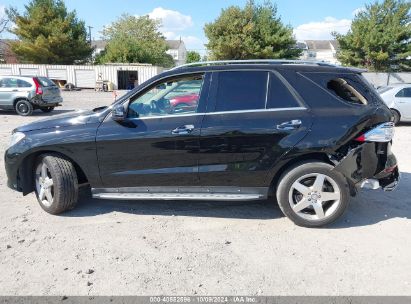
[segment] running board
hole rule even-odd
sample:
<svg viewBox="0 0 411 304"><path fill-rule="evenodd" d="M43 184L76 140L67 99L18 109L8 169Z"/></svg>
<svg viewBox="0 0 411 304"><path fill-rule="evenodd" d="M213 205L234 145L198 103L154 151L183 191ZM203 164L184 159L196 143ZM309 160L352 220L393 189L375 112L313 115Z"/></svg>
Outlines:
<svg viewBox="0 0 411 304"><path fill-rule="evenodd" d="M124 200L201 200L224 201L248 201L264 199L262 195L250 194L221 194L189 193L101 193L99 194L93 194L93 198L103 199Z"/></svg>
<svg viewBox="0 0 411 304"><path fill-rule="evenodd" d="M267 192L266 188L250 188L218 187L208 188L188 187L184 189L180 188L170 192L170 187L166 187L164 187L169 189L163 189L144 188L144 193L141 188L120 188L92 189L92 194L93 198L101 199L124 200L194 200L217 201L249 201L267 199Z"/></svg>

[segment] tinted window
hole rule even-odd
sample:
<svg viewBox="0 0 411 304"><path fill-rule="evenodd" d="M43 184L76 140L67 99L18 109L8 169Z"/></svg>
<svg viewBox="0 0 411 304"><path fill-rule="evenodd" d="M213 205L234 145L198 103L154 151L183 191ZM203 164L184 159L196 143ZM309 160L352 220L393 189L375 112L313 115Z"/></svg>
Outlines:
<svg viewBox="0 0 411 304"><path fill-rule="evenodd" d="M411 87L407 87L409 88L405 88L399 91L396 95L396 97L401 97L410 98L411 96Z"/></svg>
<svg viewBox="0 0 411 304"><path fill-rule="evenodd" d="M162 83L156 85L130 102L128 113L128 117L141 117L167 115L176 115L180 114L193 113L197 112L199 99L203 82L203 76L201 75L176 79L175 79Z"/></svg>
<svg viewBox="0 0 411 304"><path fill-rule="evenodd" d="M231 72L219 72L219 79L216 100L216 111L250 110L255 109L264 109L265 105L267 92L266 93L267 88L268 72L252 71L235 71Z"/></svg>
<svg viewBox="0 0 411 304"><path fill-rule="evenodd" d="M331 80L327 83L327 88L335 94L342 99L351 103L360 104L366 105L368 103L365 97L358 91L354 88L352 84L347 81L346 79L340 78L336 78Z"/></svg>
<svg viewBox="0 0 411 304"><path fill-rule="evenodd" d="M22 80L18 79L17 82L18 87L23 88L28 88L32 86L29 82Z"/></svg>
<svg viewBox="0 0 411 304"><path fill-rule="evenodd" d="M17 79L13 78L4 78L0 80L0 88L16 88L18 87L17 83Z"/></svg>
<svg viewBox="0 0 411 304"><path fill-rule="evenodd" d="M270 77L269 96L267 102L267 109L276 108L281 108L298 107L300 106L294 96L287 87L275 74L271 73Z"/></svg>

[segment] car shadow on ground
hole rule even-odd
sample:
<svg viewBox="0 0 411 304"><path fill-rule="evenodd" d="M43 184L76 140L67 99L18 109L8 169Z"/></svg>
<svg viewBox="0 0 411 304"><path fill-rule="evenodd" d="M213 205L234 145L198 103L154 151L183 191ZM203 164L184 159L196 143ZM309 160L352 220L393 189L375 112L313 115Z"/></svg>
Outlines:
<svg viewBox="0 0 411 304"><path fill-rule="evenodd" d="M139 215L207 217L241 219L270 220L278 219L284 217L277 205L273 200L250 202L228 202L188 201L129 201L99 200L91 198L89 190L85 189L81 191L79 203L75 209L69 212L63 214L63 216L70 217L89 217L114 212L118 212ZM398 188L392 192L385 192L381 190L362 190L356 197L351 199L351 203L347 211L344 216L326 228L333 229L337 229L371 225L392 219L399 218L411 219L411 197L409 194L409 185L411 185L411 173L406 172L402 172L401 182Z"/></svg>
<svg viewBox="0 0 411 304"><path fill-rule="evenodd" d="M47 117L55 115L67 113L77 111L73 109L72 110L66 109L56 109L51 112L47 113L46 113L40 110L34 110L32 114L33 115L27 116L30 117ZM2 110L1 112L0 110L0 115L14 116L18 116L20 117L16 112L10 111L6 111Z"/></svg>

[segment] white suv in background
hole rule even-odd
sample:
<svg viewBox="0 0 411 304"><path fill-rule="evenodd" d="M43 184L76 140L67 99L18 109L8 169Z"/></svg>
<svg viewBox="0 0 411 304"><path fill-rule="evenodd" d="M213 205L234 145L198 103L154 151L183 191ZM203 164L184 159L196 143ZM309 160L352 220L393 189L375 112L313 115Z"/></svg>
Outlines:
<svg viewBox="0 0 411 304"><path fill-rule="evenodd" d="M377 89L382 98L387 105L391 110L394 116L394 122L397 123L401 121L406 122L411 122L411 84L395 84Z"/></svg>

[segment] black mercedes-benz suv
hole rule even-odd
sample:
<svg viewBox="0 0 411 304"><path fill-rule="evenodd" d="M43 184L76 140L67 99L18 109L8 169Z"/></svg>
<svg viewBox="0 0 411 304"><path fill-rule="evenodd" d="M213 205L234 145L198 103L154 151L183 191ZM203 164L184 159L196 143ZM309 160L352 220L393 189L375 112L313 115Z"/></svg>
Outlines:
<svg viewBox="0 0 411 304"><path fill-rule="evenodd" d="M347 207L349 200L361 187L391 190L398 184L399 174L396 158L390 151L394 128L391 113L374 89L361 75L362 70L298 61L255 60L211 62L182 66L163 73L138 86L108 107L56 116L14 129L10 145L4 155L9 186L25 195L34 191L42 209L54 215L73 208L78 200L79 186L90 185L93 198L129 200L188 200L247 201L271 198L276 201L285 215L298 225L309 227L321 226L332 222L341 216Z"/></svg>

